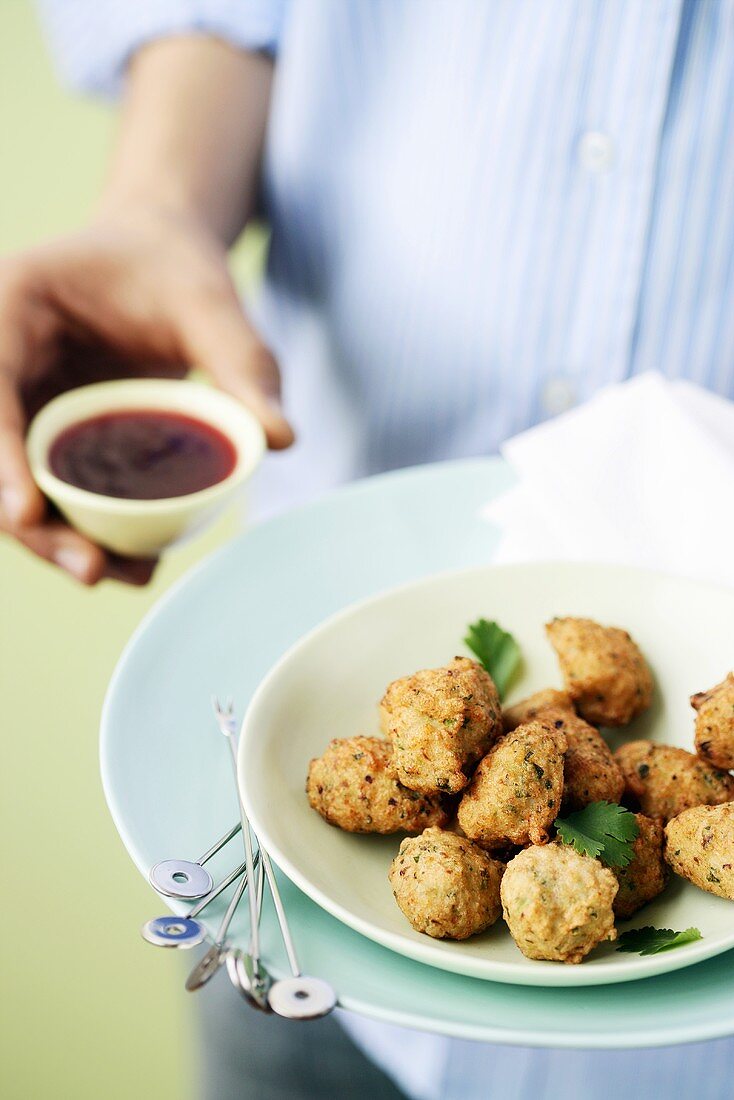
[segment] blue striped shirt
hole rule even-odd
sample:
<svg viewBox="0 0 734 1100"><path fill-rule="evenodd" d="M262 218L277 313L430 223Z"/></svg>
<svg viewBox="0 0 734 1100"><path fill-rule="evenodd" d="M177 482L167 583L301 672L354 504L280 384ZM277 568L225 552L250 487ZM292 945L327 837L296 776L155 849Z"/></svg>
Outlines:
<svg viewBox="0 0 734 1100"><path fill-rule="evenodd" d="M268 50L278 56L264 179L272 241L260 319L283 364L288 408L300 435L291 452L271 457L263 484L271 498L287 503L354 476L429 460L491 453L504 438L608 385L652 368L734 398L734 4L729 0L196 0L42 0L63 69L79 86L108 94L118 88L126 60L141 43L161 35L192 30L224 36L243 48ZM732 1045L728 1043L664 1052L521 1056L468 1044L452 1045L440 1094L445 1097L532 1096L533 1100L628 1095L723 1099L734 1076Z"/></svg>
<svg viewBox="0 0 734 1100"><path fill-rule="evenodd" d="M118 87L126 60L138 45L158 35L191 29L226 36L240 46L277 51L277 74L264 183L273 236L261 323L282 358L288 407L300 434L292 452L271 458L266 494L287 502L351 477L423 461L493 452L504 438L608 384L652 368L734 397L734 5L728 0L294 0L94 0L42 0L63 69L86 89L109 93Z"/></svg>

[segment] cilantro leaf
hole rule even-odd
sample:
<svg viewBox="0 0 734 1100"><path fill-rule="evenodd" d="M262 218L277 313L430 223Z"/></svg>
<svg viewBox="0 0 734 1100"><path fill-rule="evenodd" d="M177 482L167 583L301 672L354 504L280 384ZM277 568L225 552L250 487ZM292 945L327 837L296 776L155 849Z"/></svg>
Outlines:
<svg viewBox="0 0 734 1100"><path fill-rule="evenodd" d="M564 818L559 818L554 822L563 843L572 845L581 854L599 858L610 867L626 867L633 858L632 845L640 830L634 814L617 804L606 801L596 801Z"/></svg>
<svg viewBox="0 0 734 1100"><path fill-rule="evenodd" d="M702 939L701 932L696 927L691 927L683 931L677 932L670 929L659 929L652 926L647 926L626 931L620 936L617 951L621 952L638 953L644 956L674 949L680 946Z"/></svg>
<svg viewBox="0 0 734 1100"><path fill-rule="evenodd" d="M465 643L490 675L495 683L501 700L504 696L521 663L520 647L512 635L505 631L495 622L481 618L468 627Z"/></svg>
<svg viewBox="0 0 734 1100"><path fill-rule="evenodd" d="M596 858L601 856L604 849L603 842L593 837L590 830L583 825L577 826L573 819L579 815L572 814L566 819L558 818L554 823L564 844L572 845L579 854L586 855Z"/></svg>

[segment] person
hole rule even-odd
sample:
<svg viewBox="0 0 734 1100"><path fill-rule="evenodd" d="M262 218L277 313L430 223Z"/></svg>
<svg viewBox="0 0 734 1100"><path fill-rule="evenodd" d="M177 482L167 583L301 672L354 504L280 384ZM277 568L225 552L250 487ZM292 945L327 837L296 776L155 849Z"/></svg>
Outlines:
<svg viewBox="0 0 734 1100"><path fill-rule="evenodd" d="M515 0L452 0L147 0L43 0L42 6L63 70L78 86L123 97L121 128L102 196L86 228L2 262L0 276L0 521L4 530L89 585L107 574L141 584L154 567L115 560L47 513L26 465L22 434L29 414L52 394L81 381L130 373L176 373L194 363L258 414L273 452L258 480L264 508L285 507L345 480L400 466L493 452L505 437L587 398L600 387L654 367L734 397L734 4L729 0ZM722 1100L734 1071L732 1042L648 1052L513 1051L474 1044L433 1040L351 1020L349 1031L391 1074L407 1050L435 1067L421 1096L526 1098L652 1096ZM399 1089L359 1054L332 1019L319 1026L320 1066L304 1033L268 1020L258 1025L211 1001L206 1025L213 1096L396 1096ZM227 270L226 248L261 208L272 230L265 286L256 313L244 313Z"/></svg>

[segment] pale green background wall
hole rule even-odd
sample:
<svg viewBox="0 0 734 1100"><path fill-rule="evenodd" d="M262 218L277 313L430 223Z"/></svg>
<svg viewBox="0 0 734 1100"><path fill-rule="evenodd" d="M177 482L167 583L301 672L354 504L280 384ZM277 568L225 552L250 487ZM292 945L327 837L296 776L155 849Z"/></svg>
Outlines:
<svg viewBox="0 0 734 1100"><path fill-rule="evenodd" d="M146 946L137 934L140 923L157 912L159 903L127 857L105 807L98 772L97 727L104 690L118 654L140 617L175 577L232 530L234 521L225 518L214 531L165 562L151 587L143 592L103 584L90 592L1 539L0 543L0 823L3 855L0 864L0 1094L6 1100L148 1100L188 1100L185 1081L193 1066L193 1025L177 959ZM0 0L0 253L4 254L80 223L98 187L112 131L112 116L105 108L75 99L57 85L31 5L25 0ZM238 252L236 266L241 279L253 273L257 250L247 246Z"/></svg>

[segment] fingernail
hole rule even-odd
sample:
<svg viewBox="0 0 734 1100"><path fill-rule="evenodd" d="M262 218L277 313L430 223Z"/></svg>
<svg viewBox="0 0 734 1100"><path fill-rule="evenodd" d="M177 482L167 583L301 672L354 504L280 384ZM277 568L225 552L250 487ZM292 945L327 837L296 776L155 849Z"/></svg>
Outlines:
<svg viewBox="0 0 734 1100"><path fill-rule="evenodd" d="M3 487L0 493L0 503L9 521L14 524L19 523L22 519L25 508L25 502L22 493L13 487Z"/></svg>
<svg viewBox="0 0 734 1100"><path fill-rule="evenodd" d="M54 560L56 564L82 582L86 582L89 572L89 562L87 557L83 552L68 546L61 546L56 549L54 553Z"/></svg>

